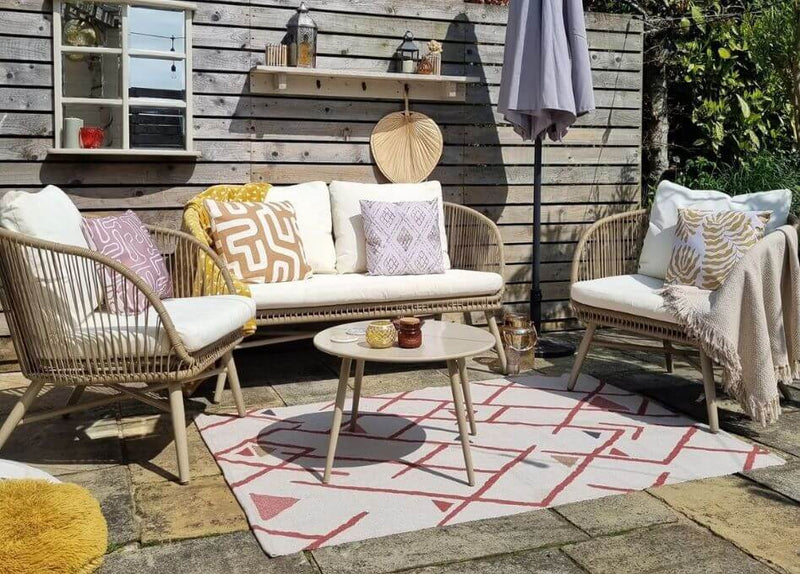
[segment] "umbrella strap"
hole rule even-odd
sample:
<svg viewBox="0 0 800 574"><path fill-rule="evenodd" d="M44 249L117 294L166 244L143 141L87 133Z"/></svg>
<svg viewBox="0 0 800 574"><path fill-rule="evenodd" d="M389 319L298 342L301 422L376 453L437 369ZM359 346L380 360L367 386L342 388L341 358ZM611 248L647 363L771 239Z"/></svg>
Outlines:
<svg viewBox="0 0 800 574"><path fill-rule="evenodd" d="M409 87L407 83L405 83L404 86L404 104L405 108L404 113L407 117L409 114Z"/></svg>

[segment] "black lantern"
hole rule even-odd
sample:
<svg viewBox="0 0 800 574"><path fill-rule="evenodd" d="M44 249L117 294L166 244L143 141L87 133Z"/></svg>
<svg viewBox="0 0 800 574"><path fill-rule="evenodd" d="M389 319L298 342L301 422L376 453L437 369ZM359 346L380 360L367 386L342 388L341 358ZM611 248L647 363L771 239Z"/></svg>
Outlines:
<svg viewBox="0 0 800 574"><path fill-rule="evenodd" d="M317 32L317 26L313 19L308 15L309 10L304 1L300 3L296 14L292 16L287 24L287 37L286 35L288 65L305 68L314 68L316 64Z"/></svg>
<svg viewBox="0 0 800 574"><path fill-rule="evenodd" d="M396 57L398 61L398 71L405 73L414 73L416 69L416 63L419 59L419 49L413 38L413 34L409 31L406 31L403 41L396 51Z"/></svg>

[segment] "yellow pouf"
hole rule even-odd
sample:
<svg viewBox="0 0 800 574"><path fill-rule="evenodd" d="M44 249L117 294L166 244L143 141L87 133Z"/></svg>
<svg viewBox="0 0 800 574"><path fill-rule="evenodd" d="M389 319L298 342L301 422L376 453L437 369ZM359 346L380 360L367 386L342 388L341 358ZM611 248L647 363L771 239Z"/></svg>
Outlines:
<svg viewBox="0 0 800 574"><path fill-rule="evenodd" d="M107 546L107 525L98 503L86 489L73 484L24 479L20 480L0 480L0 571L7 574L66 574L94 572L101 565Z"/></svg>

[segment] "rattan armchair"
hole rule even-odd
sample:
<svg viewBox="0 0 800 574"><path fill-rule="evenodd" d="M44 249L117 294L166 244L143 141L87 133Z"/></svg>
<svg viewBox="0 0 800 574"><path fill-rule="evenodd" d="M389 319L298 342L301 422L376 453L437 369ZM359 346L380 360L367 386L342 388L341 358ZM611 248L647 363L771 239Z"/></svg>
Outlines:
<svg viewBox="0 0 800 574"><path fill-rule="evenodd" d="M0 449L17 425L46 419L114 402L122 398L132 398L171 413L181 483L187 483L190 477L182 385L226 371L239 416L245 416L244 404L231 351L242 341L241 328L236 328L199 349L188 349L181 338L164 303L137 274L111 259L90 250L42 240L0 228L0 296L22 372L31 382L0 428ZM230 274L214 252L189 235L169 229L148 227L163 254L172 278L174 298L191 297L197 293L233 294ZM113 315L98 308L108 285L126 297L145 298L147 309L138 315ZM65 407L25 415L44 385L75 387ZM78 402L88 386L102 386L116 391L93 401ZM216 273L210 275L196 272L201 250L216 264ZM169 401L163 400L158 392L168 389Z"/></svg>

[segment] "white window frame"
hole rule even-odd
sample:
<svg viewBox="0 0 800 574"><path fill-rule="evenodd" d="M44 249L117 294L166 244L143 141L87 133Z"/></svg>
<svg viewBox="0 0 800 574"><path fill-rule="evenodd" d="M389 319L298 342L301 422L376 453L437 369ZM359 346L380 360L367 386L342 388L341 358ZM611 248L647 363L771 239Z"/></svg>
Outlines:
<svg viewBox="0 0 800 574"><path fill-rule="evenodd" d="M119 48L67 46L62 44L62 6L67 0L53 0L53 23L54 123L55 152L91 154L134 153L138 155L185 155L200 156L194 149L192 129L193 98L192 83L192 18L197 4L176 0L81 0L101 4L119 4L122 8L121 44ZM119 54L121 61L121 89L119 98L87 98L65 97L63 91L62 55L70 53L107 54ZM62 148L62 137L64 106L70 104L94 104L120 108L122 120L122 144L119 148L79 149ZM140 6L179 11L184 13L184 49L183 53L129 49L128 12L130 6ZM153 106L185 109L184 149L130 148L130 122L129 111L131 106ZM129 70L131 57L157 58L184 62L185 100L133 97L129 95Z"/></svg>

